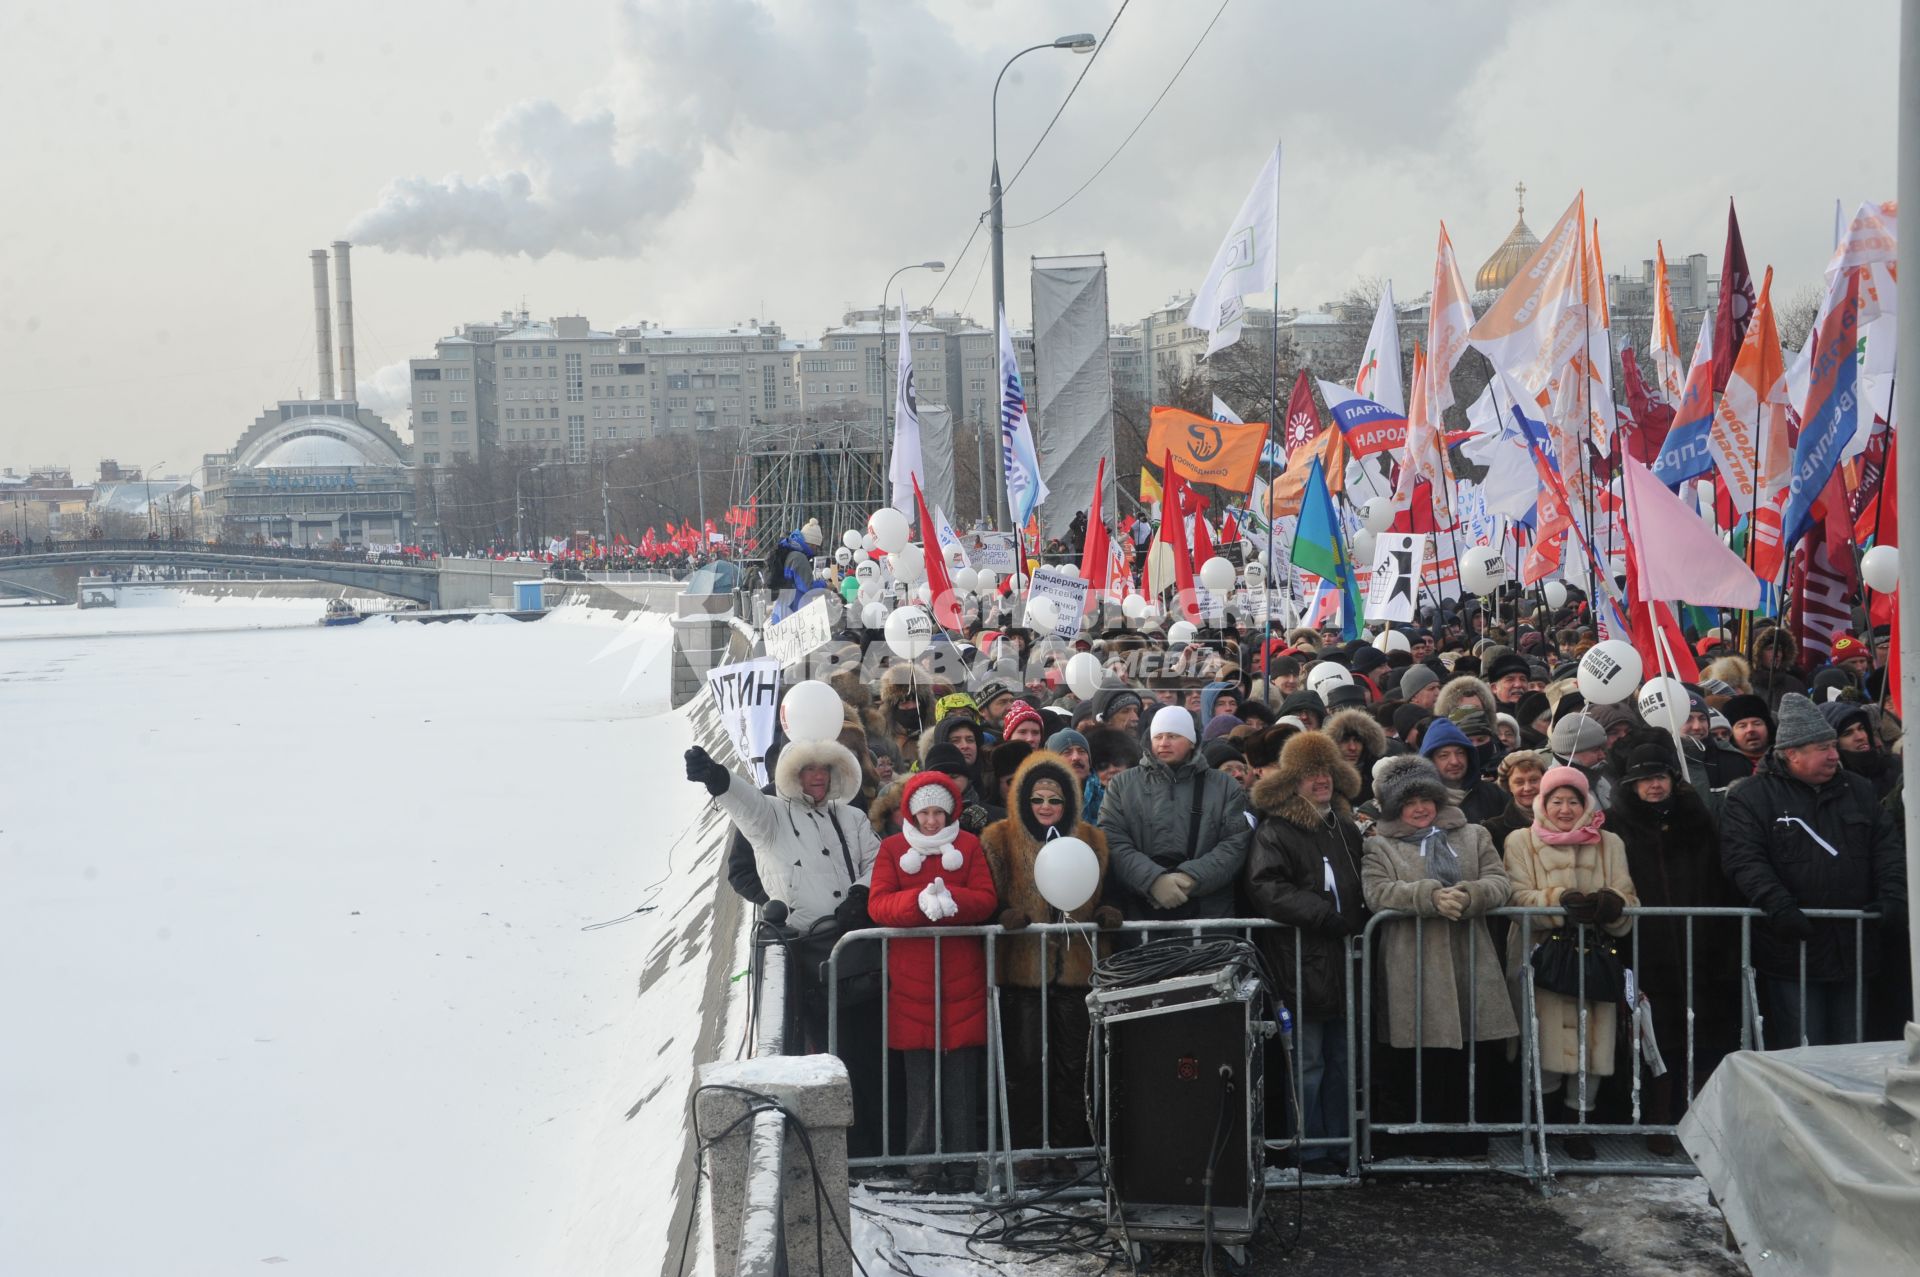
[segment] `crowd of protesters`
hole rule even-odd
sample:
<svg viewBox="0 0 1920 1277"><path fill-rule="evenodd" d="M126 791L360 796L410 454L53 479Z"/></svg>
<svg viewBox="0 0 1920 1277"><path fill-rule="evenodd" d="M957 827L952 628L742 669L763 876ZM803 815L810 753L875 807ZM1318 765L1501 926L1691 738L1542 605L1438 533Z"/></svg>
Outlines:
<svg viewBox="0 0 1920 1277"><path fill-rule="evenodd" d="M869 926L994 926L1013 1148L1080 1148L1090 1140L1082 1101L1091 969L1123 920L1272 919L1259 935L1292 1020L1298 1103L1272 1107L1310 1139L1345 1136L1355 1069L1347 1048L1359 936L1372 941L1373 1118L1434 1123L1512 1119L1519 1100L1518 1042L1535 1016L1548 1121L1627 1120L1632 1069L1644 1123L1671 1124L1720 1058L1741 1046L1744 1014L1740 917L1637 917L1636 907L1746 907L1767 1048L1897 1036L1909 1002L1898 717L1886 708L1887 634L1842 637L1817 664L1782 624L1760 621L1742 653L1724 629L1690 636L1698 662L1680 742L1625 703L1587 704L1576 665L1597 638L1578 592L1560 609L1513 590L1489 610L1476 601L1425 609L1392 643L1342 639L1338 630L1207 627L1170 646L1164 622L1120 623L1059 641L1013 627L1004 601L968 606L964 625L911 663L887 657L877 630L845 628L823 654L845 710L839 741L776 745L764 791L693 748L686 773L709 788L737 825L728 878L800 951L802 1049L825 1049L827 1008L819 962L838 935ZM979 938L956 937L932 947L856 945L843 952L839 1049L856 1080L855 1152L878 1152L877 1123L894 1121L894 1151L950 1153L980 1147L988 975ZM1632 970L1626 995L1578 996L1524 981L1522 968L1574 930L1613 938ZM1071 834L1095 849L1102 880L1086 903L1064 919L1035 888L1034 861L1049 839ZM817 528L796 532L768 576L790 607L841 574L808 562L821 546ZM1100 658L1104 685L1085 698L1070 692L1061 666L1080 650ZM1460 1153L1471 1138L1405 1138L1410 1152ZM891 1119L874 1098L883 1054L897 1077ZM1091 932L1021 935L1046 920L1092 923ZM914 1171L923 1186L963 1179L928 1162ZM1867 910L1877 921L1825 920L1816 910ZM1595 1155L1578 1132L1564 1142L1574 1158ZM887 998L885 1053L874 1006ZM1503 906L1552 911L1489 917Z"/></svg>

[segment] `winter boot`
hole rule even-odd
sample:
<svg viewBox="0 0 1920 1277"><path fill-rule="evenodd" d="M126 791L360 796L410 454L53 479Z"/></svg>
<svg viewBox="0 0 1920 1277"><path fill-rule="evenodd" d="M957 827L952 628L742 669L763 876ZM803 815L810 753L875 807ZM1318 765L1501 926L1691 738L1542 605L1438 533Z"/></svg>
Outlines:
<svg viewBox="0 0 1920 1277"><path fill-rule="evenodd" d="M1596 1159L1597 1152L1591 1139L1586 1134L1568 1134L1563 1137L1563 1146L1566 1153L1570 1158L1580 1161L1592 1161ZM1581 1119L1581 1113L1562 1100L1560 1122L1570 1125L1577 1124Z"/></svg>

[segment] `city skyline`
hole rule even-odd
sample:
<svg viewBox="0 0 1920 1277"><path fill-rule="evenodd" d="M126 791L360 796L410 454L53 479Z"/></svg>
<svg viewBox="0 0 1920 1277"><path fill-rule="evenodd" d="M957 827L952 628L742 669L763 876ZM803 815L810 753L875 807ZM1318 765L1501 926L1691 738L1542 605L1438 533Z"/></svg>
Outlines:
<svg viewBox="0 0 1920 1277"><path fill-rule="evenodd" d="M0 464L52 462L90 472L98 457L171 469L234 440L265 405L317 391L305 251L352 235L360 382L386 386L456 326L523 305L537 316L588 315L598 327L774 321L792 338L817 338L847 310L870 307L894 266L938 257L948 274L902 276L909 305L988 315L983 232L959 255L985 199L988 92L1006 56L1065 31L1106 32L1117 2L922 6L658 3L585 6L562 15L592 54L525 37L523 13L475 0L457 22L348 1L322 30L281 15L234 9L188 44L175 16L133 9L16 13L1 21L14 47L42 49L2 91L21 119L32 105L65 104L65 129L9 140L18 189L34 192L0 232L7 354L0 361L16 410L0 420ZM1490 253L1513 224L1513 182L1526 180L1529 221L1538 232L1584 184L1612 272L1632 272L1662 236L1670 254L1706 250L1716 271L1728 194L1735 195L1755 271L1772 262L1782 298L1817 280L1830 240L1833 204L1891 197L1893 61L1894 6L1885 2L1830 15L1774 6L1711 6L1676 17L1643 3L1587 14L1569 5L1476 5L1438 17L1416 7L1364 32L1339 11L1284 15L1230 3L1157 109L1146 112L1214 15L1212 7L1128 8L1094 60L1040 53L1015 66L1000 94L1009 310L1027 322L1026 257L1056 252L1105 251L1118 323L1195 284L1274 135L1287 143L1281 186L1281 307L1313 309L1367 275L1390 275L1403 299L1425 292L1440 218L1470 264ZM1071 196L1145 114L1140 132L1088 189L1038 226L1022 226ZM1087 75L1023 177L1012 176L1080 72ZM1558 115L1532 99L1543 66L1568 88ZM494 200L495 232L468 207L477 191ZM1825 102L1841 102L1848 128L1821 127ZM1747 87L1730 95L1726 66L1742 70ZM1847 59L1807 56L1845 43ZM1208 89L1232 84L1224 112Z"/></svg>

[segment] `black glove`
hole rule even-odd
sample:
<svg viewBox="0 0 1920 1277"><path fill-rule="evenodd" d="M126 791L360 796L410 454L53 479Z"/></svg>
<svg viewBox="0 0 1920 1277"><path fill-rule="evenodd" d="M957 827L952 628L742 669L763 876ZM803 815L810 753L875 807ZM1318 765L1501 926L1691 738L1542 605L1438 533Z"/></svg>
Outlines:
<svg viewBox="0 0 1920 1277"><path fill-rule="evenodd" d="M1321 928L1323 934L1334 937L1350 937L1359 933L1360 928L1358 924L1344 914L1336 912L1331 914Z"/></svg>
<svg viewBox="0 0 1920 1277"><path fill-rule="evenodd" d="M1123 916L1119 910L1111 906L1102 905L1093 912L1092 918L1098 928L1103 930L1116 929L1122 925Z"/></svg>
<svg viewBox="0 0 1920 1277"><path fill-rule="evenodd" d="M1603 926L1608 926L1620 920L1624 916L1625 903L1624 898L1611 890L1602 889L1592 897L1596 907L1596 921Z"/></svg>
<svg viewBox="0 0 1920 1277"><path fill-rule="evenodd" d="M1882 900L1872 902L1866 906L1866 912L1881 914L1882 925L1904 931L1908 925L1907 905L1903 902L1890 902Z"/></svg>
<svg viewBox="0 0 1920 1277"><path fill-rule="evenodd" d="M1774 928L1784 938L1792 941L1803 942L1813 939L1815 933L1814 923L1797 906L1789 906L1771 915L1770 920Z"/></svg>
<svg viewBox="0 0 1920 1277"><path fill-rule="evenodd" d="M730 773L713 759L702 747L697 745L688 749L684 755L686 777L690 782L703 783L711 794L717 796L726 791L729 786Z"/></svg>
<svg viewBox="0 0 1920 1277"><path fill-rule="evenodd" d="M1568 891L1563 894L1560 904L1563 911L1570 922L1580 924L1593 924L1597 919L1599 905L1597 899L1579 891Z"/></svg>
<svg viewBox="0 0 1920 1277"><path fill-rule="evenodd" d="M867 909L869 890L867 886L856 884L848 890L847 894L834 911L835 922L843 929L852 930L867 928L872 925Z"/></svg>

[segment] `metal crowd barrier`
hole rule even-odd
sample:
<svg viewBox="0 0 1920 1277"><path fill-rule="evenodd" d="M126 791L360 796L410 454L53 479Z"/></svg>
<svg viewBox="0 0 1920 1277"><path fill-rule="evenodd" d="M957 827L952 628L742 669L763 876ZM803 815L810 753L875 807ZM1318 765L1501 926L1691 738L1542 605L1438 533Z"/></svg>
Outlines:
<svg viewBox="0 0 1920 1277"><path fill-rule="evenodd" d="M1628 1122L1589 1121L1601 1077L1587 1055L1592 1011L1580 979L1577 1069L1559 1084L1589 1101L1573 1123L1549 1120L1533 970L1526 960L1533 938L1529 931L1518 940L1528 951L1506 957L1501 983L1519 1024L1513 1116L1481 1117L1480 1051L1473 1048L1479 1013L1477 982L1467 981L1466 1121L1429 1120L1425 1078L1424 1032L1427 972L1415 961L1412 1121L1385 1120L1376 1111L1376 1049L1385 1043L1376 1028L1375 949L1384 927L1410 922L1419 956L1426 926L1458 924L1388 911L1373 915L1361 935L1348 941L1344 1022L1348 1129L1344 1136L1305 1135L1305 1082L1290 1032L1280 1035L1288 1063L1291 1135L1264 1140L1270 1153L1344 1161L1349 1176L1400 1171L1501 1171L1542 1183L1569 1161L1549 1144L1550 1136L1672 1136L1674 1123L1644 1121L1642 1087L1646 1054L1634 1009L1646 995L1633 981L1634 1007L1616 1002L1616 1033L1628 1034ZM839 937L827 962L827 1049L840 1054L840 962L855 945L878 944L884 973L893 939L934 940L934 1055L944 1064L943 942L979 937L984 943L988 995L983 1147L973 1147L975 1132L948 1133L942 1099L944 1067L933 1068L933 1151L910 1155L894 1145L888 1039L890 1013L883 977L879 1011L880 1152L848 1160L855 1171L903 1171L919 1165L975 1163L985 1174L989 1195L1013 1191L1022 1161L1097 1157L1094 1146L1058 1147L1051 1143L1053 1105L1063 1102L1084 1104L1090 1115L1099 1111L1098 1070L1089 1068L1080 1095L1055 1097L1048 1074L1051 997L1084 997L1075 988L1040 985L1039 1079L1009 1078L999 976L1001 944L1056 935L1084 938L1097 954L1100 936L1208 938L1286 928L1266 919L1223 918L1161 923L1129 922L1111 931L1080 923L1036 923L1014 934L995 926L866 929ZM1736 989L1739 1050L1764 1044L1765 1018L1752 958L1752 922L1764 916L1754 909L1634 907L1624 911L1630 920L1677 919L1683 921L1685 1051L1673 1108L1692 1100L1700 1085L1695 930L1699 922L1738 920L1740 936ZM1448 1136L1488 1140L1487 1157L1383 1157L1375 1150L1375 1136ZM1809 910L1809 918L1853 921L1855 1038L1865 1035L1865 987L1861 973L1866 923L1879 917L1859 910ZM1635 1157L1617 1154L1579 1164L1583 1173L1692 1174L1684 1155ZM1039 1087L1040 1143L1026 1148L1014 1145L1009 1094L1015 1084ZM1550 907L1504 907L1476 916L1491 927L1564 912ZM1619 939L1624 967L1639 972L1641 926ZM1294 990L1305 988L1304 939L1293 934ZM1476 925L1468 929L1468 971L1489 936ZM1805 942L1800 945L1799 995L1804 1029L1808 984ZM865 1070L853 1063L857 1087Z"/></svg>

